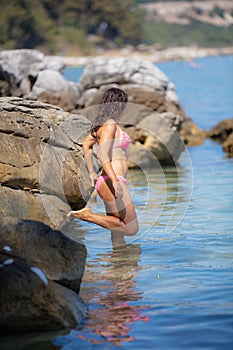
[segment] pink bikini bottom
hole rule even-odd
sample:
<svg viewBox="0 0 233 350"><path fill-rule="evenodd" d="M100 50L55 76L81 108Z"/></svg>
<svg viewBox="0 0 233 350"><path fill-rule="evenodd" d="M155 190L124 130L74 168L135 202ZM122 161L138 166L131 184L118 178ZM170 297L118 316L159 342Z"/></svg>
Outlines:
<svg viewBox="0 0 233 350"><path fill-rule="evenodd" d="M102 175L104 176L99 176L96 182L95 187L97 191L99 190L100 186L102 183L103 182L107 179L110 178L106 175ZM126 179L122 176L121 175L117 175L117 178L125 184L127 184L127 183Z"/></svg>

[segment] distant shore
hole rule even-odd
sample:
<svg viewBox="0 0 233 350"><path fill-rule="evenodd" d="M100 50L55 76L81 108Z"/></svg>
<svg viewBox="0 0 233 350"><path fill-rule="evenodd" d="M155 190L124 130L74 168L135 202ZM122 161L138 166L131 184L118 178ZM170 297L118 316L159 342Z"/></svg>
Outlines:
<svg viewBox="0 0 233 350"><path fill-rule="evenodd" d="M93 57L99 56L112 58L117 57L126 57L130 58L134 60L145 60L156 63L157 62L176 61L183 60L192 61L198 58L209 56L229 55L233 55L233 47L217 48L200 48L191 46L189 47L173 47L162 50L160 49L149 48L145 47L140 50L135 50L131 48L126 48L117 50L99 51L95 55L85 56L70 57L66 56L54 56L63 62L67 66L84 66L90 62Z"/></svg>

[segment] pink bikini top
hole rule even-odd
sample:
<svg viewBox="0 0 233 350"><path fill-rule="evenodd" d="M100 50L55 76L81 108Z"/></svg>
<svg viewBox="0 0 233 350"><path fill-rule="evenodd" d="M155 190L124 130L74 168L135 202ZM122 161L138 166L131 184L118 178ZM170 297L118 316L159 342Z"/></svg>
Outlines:
<svg viewBox="0 0 233 350"><path fill-rule="evenodd" d="M117 127L119 128L120 134L120 138L116 140L120 140L118 144L113 147L113 149L121 148L126 150L126 156L129 157L129 151L128 149L130 145L131 141L129 135L120 128L118 124ZM97 155L99 151L99 147L97 143Z"/></svg>
<svg viewBox="0 0 233 350"><path fill-rule="evenodd" d="M129 135L125 132L118 126L118 127L120 131L120 143L112 148L114 148L114 149L118 148L127 149L130 145L130 141L131 143Z"/></svg>

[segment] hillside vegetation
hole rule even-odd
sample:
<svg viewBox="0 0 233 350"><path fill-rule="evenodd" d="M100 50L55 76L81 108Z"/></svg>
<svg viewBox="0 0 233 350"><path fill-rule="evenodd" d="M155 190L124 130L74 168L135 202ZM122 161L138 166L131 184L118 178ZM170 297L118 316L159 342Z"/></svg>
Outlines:
<svg viewBox="0 0 233 350"><path fill-rule="evenodd" d="M90 50L91 46L91 40L87 40L91 34L114 42L120 46L130 43L136 45L143 40L142 31L142 12L134 5L134 0L113 0L115 1L102 0L0 0L1 5L0 18L0 47L5 49L20 48L27 48L44 47L50 52L54 52L63 50L68 46L78 47L83 50Z"/></svg>
<svg viewBox="0 0 233 350"><path fill-rule="evenodd" d="M233 42L233 1L226 0L192 1L173 1L160 1L146 2L144 1L138 5L144 12L144 39L146 44L157 44L162 47L177 46L183 46L196 45L202 47L219 47L232 46Z"/></svg>
<svg viewBox="0 0 233 350"><path fill-rule="evenodd" d="M47 53L69 55L76 54L94 54L98 49L105 50L124 47L130 45L136 48L141 44L152 45L161 48L165 48L173 46L186 46L195 45L201 47L221 47L232 46L233 30L233 0L177 1L153 1L149 2L145 0L52 0L0 0L1 7L0 18L0 49L37 48Z"/></svg>

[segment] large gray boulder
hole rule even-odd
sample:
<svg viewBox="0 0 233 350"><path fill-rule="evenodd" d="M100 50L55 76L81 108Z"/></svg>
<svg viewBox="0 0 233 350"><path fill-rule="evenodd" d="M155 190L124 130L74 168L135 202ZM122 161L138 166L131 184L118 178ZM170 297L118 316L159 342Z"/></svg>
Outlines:
<svg viewBox="0 0 233 350"><path fill-rule="evenodd" d="M116 83L123 84L134 84L137 86L149 86L156 90L160 91L166 89L169 83L167 76L159 69L151 63L146 61L136 61L122 57L109 59L104 57L96 57L86 66L83 74L79 82L83 91L94 87L98 88L104 85Z"/></svg>
<svg viewBox="0 0 233 350"><path fill-rule="evenodd" d="M2 51L0 54L0 96L15 96L38 100L59 106L65 110L68 111L75 109L77 99L80 98L80 94L79 87L74 83L66 80L61 73L65 66L62 60L57 57L52 57L46 56L41 52L37 50L23 49L21 50L12 50Z"/></svg>
<svg viewBox="0 0 233 350"><path fill-rule="evenodd" d="M24 95L25 98L35 99L40 101L47 102L60 107L66 111L70 111L75 108L78 98L80 98L80 91L78 86L72 82L67 81L59 72L51 69L44 69L38 73L37 79L32 87L31 91Z"/></svg>
<svg viewBox="0 0 233 350"><path fill-rule="evenodd" d="M57 107L39 102L25 100L15 97L0 98L0 119L1 149L0 155L1 207L0 217L1 221L6 222L16 219L29 219L38 220L48 224L52 227L59 227L70 207L79 209L84 206L90 194L90 180L83 159L81 144L89 129L89 121L83 116L70 114ZM16 209L12 213L12 208Z"/></svg>
<svg viewBox="0 0 233 350"><path fill-rule="evenodd" d="M104 90L112 86L117 86L127 91L130 103L141 105L159 113L171 112L183 118L182 128L180 134L185 143L189 145L194 145L202 143L206 135L186 115L179 101L174 84L169 79L159 68L152 63L144 60L142 61L120 57L113 58L101 57L97 57L89 61L84 70L82 77L78 83L70 82L63 77L61 72L65 65L62 58L46 56L39 51L35 50L25 49L21 50L2 51L0 54L0 96L17 96L41 101L58 106L69 112L76 113L81 109L85 109L99 103Z"/></svg>
<svg viewBox="0 0 233 350"><path fill-rule="evenodd" d="M179 111L184 114L184 112L181 106L173 84L169 80L167 76L156 66L153 63L145 61L139 61L120 57L110 59L103 57L97 57L92 60L85 68L80 80L78 84L82 93L81 100L77 103L82 107L88 107L96 103L100 100L103 90L105 90L113 85L118 86L126 90L129 96L129 102L143 105L154 110L158 107L156 101L160 100L159 104L163 104L164 108L163 112L168 111L165 106L169 102L174 104L175 109L171 112Z"/></svg>

